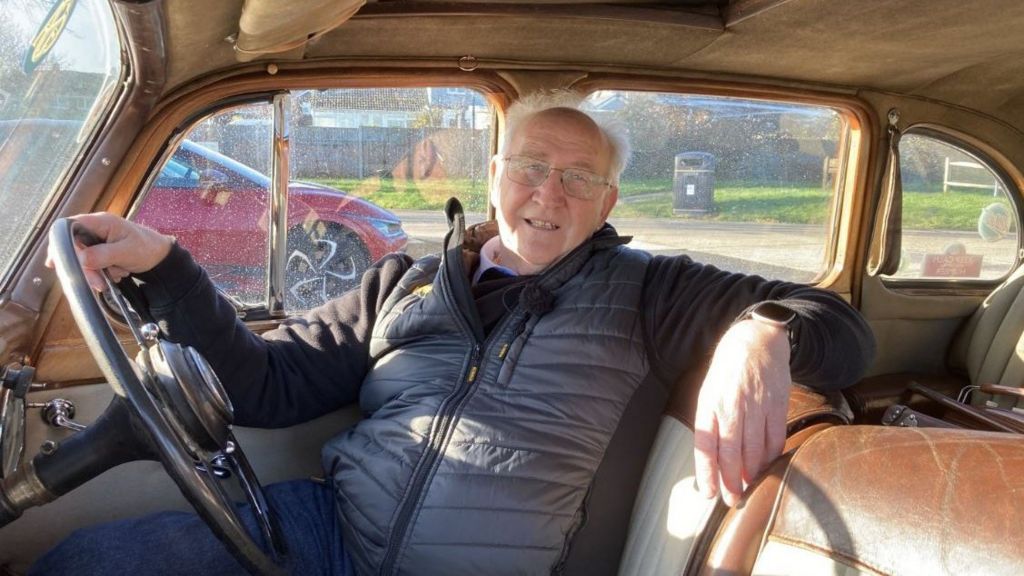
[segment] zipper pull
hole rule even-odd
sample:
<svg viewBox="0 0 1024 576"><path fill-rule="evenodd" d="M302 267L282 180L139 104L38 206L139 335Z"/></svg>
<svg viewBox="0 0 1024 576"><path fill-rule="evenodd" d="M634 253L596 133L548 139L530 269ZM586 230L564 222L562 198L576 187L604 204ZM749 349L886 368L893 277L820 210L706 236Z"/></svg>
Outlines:
<svg viewBox="0 0 1024 576"><path fill-rule="evenodd" d="M471 365L466 380L467 383L472 383L475 381L480 363L481 352L481 348L480 344L475 344L473 350Z"/></svg>

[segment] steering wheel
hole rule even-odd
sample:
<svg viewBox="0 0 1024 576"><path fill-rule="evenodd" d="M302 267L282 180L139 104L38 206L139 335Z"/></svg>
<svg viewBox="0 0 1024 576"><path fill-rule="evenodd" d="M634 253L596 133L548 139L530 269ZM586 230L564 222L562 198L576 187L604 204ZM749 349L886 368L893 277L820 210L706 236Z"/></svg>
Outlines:
<svg viewBox="0 0 1024 576"><path fill-rule="evenodd" d="M194 508L240 563L252 574L284 574L285 549L259 482L232 431L233 410L228 397L209 364L195 349L162 339L155 324L140 325L120 290L105 272L109 298L122 313L141 349L133 361L122 347L87 280L75 250L75 239L88 246L100 241L71 220L61 218L51 227L49 239L57 274L77 324L91 352L116 395L106 412L93 425L69 438L51 458L72 451L77 444L89 444L95 463L74 466L84 478L51 478L62 475L49 470L57 468L40 455L32 463L39 478L56 496L123 461L157 458ZM226 476L236 478L258 522L259 538L249 534L224 484Z"/></svg>

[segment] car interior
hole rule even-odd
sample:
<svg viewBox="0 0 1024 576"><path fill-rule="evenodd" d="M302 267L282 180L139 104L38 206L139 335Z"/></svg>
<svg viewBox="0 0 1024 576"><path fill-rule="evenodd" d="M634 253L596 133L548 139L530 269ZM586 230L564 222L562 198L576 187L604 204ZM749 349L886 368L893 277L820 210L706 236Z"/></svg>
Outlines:
<svg viewBox="0 0 1024 576"><path fill-rule="evenodd" d="M363 417L356 405L294 427L269 430L230 426L230 411L196 358L160 338L134 310L133 295L93 297L74 259L74 214L108 210L174 235L188 248L251 330L264 331L346 290L373 260L395 249L417 257L439 251L447 226L442 207L451 195L461 199L469 223L489 221L488 163L499 147L509 105L535 92L573 92L587 111L627 126L634 146L609 223L651 254L684 254L726 269L819 286L841 295L864 315L878 344L874 362L860 383L828 395L793 383L785 451L732 508L700 498L694 489L693 416L705 361L698 360L664 396L646 398L623 417L646 420L646 438L612 441L635 465L600 484L623 495L615 508L589 517L563 574L706 574L1024 574L1024 247L1019 233L1024 206L1024 3L884 0L464 0L220 0L4 0L15 16L0 26L0 201L6 219L0 239L0 574L25 574L33 561L77 528L157 511L197 509L252 574L275 573L276 567L239 529L230 501L261 498L251 485L319 475L322 443ZM146 445L113 439L141 421L153 421ZM169 411L196 419L186 432L158 424ZM185 152L208 159L200 168L184 164ZM159 354L179 359L181 367L161 368ZM146 373L170 390L156 395Z"/></svg>

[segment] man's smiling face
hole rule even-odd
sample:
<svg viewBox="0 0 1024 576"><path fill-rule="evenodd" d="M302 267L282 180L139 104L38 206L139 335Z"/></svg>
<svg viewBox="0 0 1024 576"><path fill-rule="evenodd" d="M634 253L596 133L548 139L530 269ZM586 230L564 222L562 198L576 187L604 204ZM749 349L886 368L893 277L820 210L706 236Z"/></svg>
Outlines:
<svg viewBox="0 0 1024 576"><path fill-rule="evenodd" d="M501 264L521 274L532 274L540 272L588 239L605 221L616 201L618 190L616 186L606 187L593 199L587 200L566 195L561 179L562 171L552 171L545 182L538 186L530 186L514 182L505 175L506 163L495 160L491 163L492 182L491 201L496 207L501 245L498 255ZM524 156L547 163L556 169L577 168L593 172L605 178L610 178L611 152L607 139L590 118L578 111L564 108L556 108L542 111L527 118L516 130L505 154L509 156Z"/></svg>

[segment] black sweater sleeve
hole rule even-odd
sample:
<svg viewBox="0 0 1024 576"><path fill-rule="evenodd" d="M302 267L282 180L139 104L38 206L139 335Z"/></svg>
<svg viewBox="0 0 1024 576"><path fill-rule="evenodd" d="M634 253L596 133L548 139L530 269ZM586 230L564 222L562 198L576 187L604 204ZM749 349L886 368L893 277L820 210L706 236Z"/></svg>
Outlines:
<svg viewBox="0 0 1024 576"><path fill-rule="evenodd" d="M259 335L253 333L238 319L232 306L217 294L212 282L185 249L175 245L168 257L152 270L137 276L149 305L150 313L171 340L195 347L209 362L227 390L235 409L235 423L246 426L273 427L288 426L311 419L357 401L359 388L369 367L368 348L373 325L386 297L412 263L406 255L391 255L378 262L364 275L360 287L297 318L289 319L273 330Z"/></svg>
<svg viewBox="0 0 1024 576"><path fill-rule="evenodd" d="M833 390L851 385L862 375L874 357L875 345L873 334L858 312L835 294L803 285L778 281L769 281L757 276L726 272L709 265L699 264L684 256L674 257L658 256L652 259L645 278L645 301L644 321L653 372L665 383L673 382L679 373L707 362L724 332L752 306L762 301L774 300L798 314L793 326L795 349L790 361L793 381L821 390Z"/></svg>

